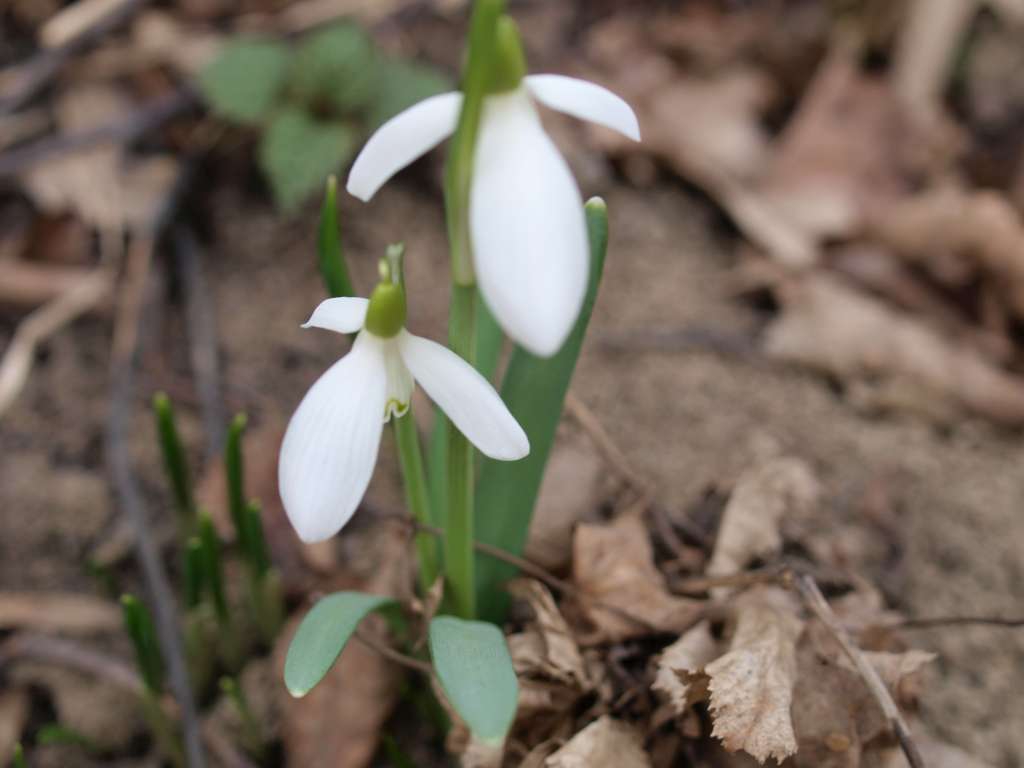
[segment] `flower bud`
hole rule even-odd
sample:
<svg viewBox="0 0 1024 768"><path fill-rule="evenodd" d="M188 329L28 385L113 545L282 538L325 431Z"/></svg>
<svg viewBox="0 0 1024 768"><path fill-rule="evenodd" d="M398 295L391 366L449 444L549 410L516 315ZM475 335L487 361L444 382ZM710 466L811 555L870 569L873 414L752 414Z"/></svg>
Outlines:
<svg viewBox="0 0 1024 768"><path fill-rule="evenodd" d="M496 48L493 66L492 81L490 91L494 93L503 93L514 90L519 87L527 72L526 64L520 35L517 24L511 17L504 15L498 19L496 31Z"/></svg>

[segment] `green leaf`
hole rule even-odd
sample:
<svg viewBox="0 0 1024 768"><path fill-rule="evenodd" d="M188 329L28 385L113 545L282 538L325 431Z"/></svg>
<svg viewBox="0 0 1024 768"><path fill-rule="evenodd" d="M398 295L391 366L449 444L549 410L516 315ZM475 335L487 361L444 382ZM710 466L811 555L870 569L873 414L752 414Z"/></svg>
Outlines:
<svg viewBox="0 0 1024 768"><path fill-rule="evenodd" d="M249 548L245 510L244 479L244 459L242 451L242 439L248 420L244 413L238 413L233 418L229 426L224 449L224 458L229 512L236 532L236 538L243 552L248 552Z"/></svg>
<svg viewBox="0 0 1024 768"><path fill-rule="evenodd" d="M330 174L336 171L351 157L357 138L349 125L330 122L319 122L300 109L286 108L275 115L262 138L259 149L260 166L269 179L278 205L287 212L293 211L309 194L322 185Z"/></svg>
<svg viewBox="0 0 1024 768"><path fill-rule="evenodd" d="M164 671L163 661L152 620L148 611L135 596L127 594L121 597L122 614L125 628L133 644L140 673L147 690L156 696L162 691Z"/></svg>
<svg viewBox="0 0 1024 768"><path fill-rule="evenodd" d="M467 725L476 738L488 744L501 744L513 722L517 706L518 684L504 636L495 625L485 622L466 620L448 616L441 616L432 619L429 630L429 644L437 676L451 705Z"/></svg>
<svg viewBox="0 0 1024 768"><path fill-rule="evenodd" d="M190 610L198 606L202 598L205 580L204 552L202 543L198 536L192 536L186 543L185 548L183 573L184 591L184 603L186 608Z"/></svg>
<svg viewBox="0 0 1024 768"><path fill-rule="evenodd" d="M395 115L424 99L453 89L454 85L450 77L435 68L419 63L395 59L384 59L377 64L376 83L367 112L367 120L371 129L375 129Z"/></svg>
<svg viewBox="0 0 1024 768"><path fill-rule="evenodd" d="M186 458L178 433L173 407L167 395L161 392L154 396L153 405L160 445L167 477L174 494L176 504L183 521L191 522L195 507L192 486Z"/></svg>
<svg viewBox="0 0 1024 768"><path fill-rule="evenodd" d="M215 112L228 119L244 123L258 123L270 112L282 91L286 78L291 54L287 46L275 42L245 39L228 43L219 54L199 75L199 86L202 94Z"/></svg>
<svg viewBox="0 0 1024 768"><path fill-rule="evenodd" d="M337 178L333 174L327 180L324 199L321 209L318 231L318 252L320 272L328 295L332 297L354 296L355 292L350 279L341 240L337 208Z"/></svg>
<svg viewBox="0 0 1024 768"><path fill-rule="evenodd" d="M296 51L289 74L289 90L295 100L312 110L328 109L338 116L346 115L361 109L370 103L375 89L376 56L373 43L363 30L351 23L339 23L324 28L309 35Z"/></svg>
<svg viewBox="0 0 1024 768"><path fill-rule="evenodd" d="M303 619L290 644L285 661L284 678L287 689L295 697L302 697L323 679L342 651L363 618L375 610L394 604L394 600L388 597L352 592L338 592L322 598Z"/></svg>
<svg viewBox="0 0 1024 768"><path fill-rule="evenodd" d="M75 730L57 723L49 723L41 726L36 735L36 744L40 746L59 745L68 745L79 746L91 752L98 752L99 748L97 744L86 736Z"/></svg>
<svg viewBox="0 0 1024 768"><path fill-rule="evenodd" d="M27 763L24 754L24 750L22 745L19 741L14 747L11 764L13 768L27 768Z"/></svg>
<svg viewBox="0 0 1024 768"><path fill-rule="evenodd" d="M219 620L223 623L228 620L228 607L224 585L223 568L221 553L221 543L216 531L212 518L209 513L204 511L199 513L199 537L201 545L203 576L203 582L208 588Z"/></svg>
<svg viewBox="0 0 1024 768"><path fill-rule="evenodd" d="M513 352L501 388L502 398L529 437L531 453L521 461L507 462L484 459L476 496L476 533L479 541L499 547L515 555L522 554L537 497L571 379L591 315L602 275L608 236L607 208L602 200L594 198L585 205L590 244L591 264L590 280L584 304L571 335L558 353L550 359L536 357L517 346ZM478 602L482 617L497 621L503 617L509 602L502 585L516 574L516 570L508 564L492 558L480 557L477 568Z"/></svg>

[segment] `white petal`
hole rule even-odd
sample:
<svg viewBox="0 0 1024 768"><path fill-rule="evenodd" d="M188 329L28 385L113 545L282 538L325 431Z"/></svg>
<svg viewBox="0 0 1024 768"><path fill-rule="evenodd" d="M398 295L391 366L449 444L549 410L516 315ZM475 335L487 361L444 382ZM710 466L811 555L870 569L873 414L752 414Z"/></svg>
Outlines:
<svg viewBox="0 0 1024 768"><path fill-rule="evenodd" d="M535 355L551 356L559 349L570 332L582 306L588 280L589 256L584 209L578 188L565 161L542 128L534 106L524 89L486 99L476 153L470 205L470 227L478 284L496 319L510 337Z"/></svg>
<svg viewBox="0 0 1024 768"><path fill-rule="evenodd" d="M364 324L369 303L367 299L355 297L330 298L321 302L314 311L308 321L300 327L304 328L315 327L334 331L340 333L353 333L362 329Z"/></svg>
<svg viewBox="0 0 1024 768"><path fill-rule="evenodd" d="M498 460L517 460L529 454L529 441L523 430L489 382L469 364L449 349L433 341L404 331L398 336L402 357L415 379L465 436L485 455Z"/></svg>
<svg viewBox="0 0 1024 768"><path fill-rule="evenodd" d="M387 180L400 170L436 146L454 132L462 102L462 93L451 92L430 97L407 109L383 124L370 138L358 156L350 172L347 183L347 192L367 202Z"/></svg>
<svg viewBox="0 0 1024 768"><path fill-rule="evenodd" d="M608 90L592 82L560 75L547 74L529 76L525 78L528 89L536 99L550 108L583 120L596 123L616 131L635 141L640 141L640 131L637 118L631 107L620 97Z"/></svg>
<svg viewBox="0 0 1024 768"><path fill-rule="evenodd" d="M385 406L384 421L388 421L393 416L401 417L405 415L408 411L414 386L413 378L402 358L397 336L395 339L381 340L384 357L387 380L387 398Z"/></svg>
<svg viewBox="0 0 1024 768"><path fill-rule="evenodd" d="M356 340L351 352L336 363L318 379L303 399L288 425L279 457L279 489L286 512L301 539L308 542L326 539L338 532L350 519L364 494L375 466L383 425L382 415L386 392L386 373L379 342L363 332Z"/></svg>

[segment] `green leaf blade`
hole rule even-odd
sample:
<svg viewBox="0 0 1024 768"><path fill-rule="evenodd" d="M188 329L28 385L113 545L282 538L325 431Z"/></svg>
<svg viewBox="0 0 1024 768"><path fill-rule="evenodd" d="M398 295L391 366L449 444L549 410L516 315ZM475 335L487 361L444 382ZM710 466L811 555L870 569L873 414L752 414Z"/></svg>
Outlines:
<svg viewBox="0 0 1024 768"><path fill-rule="evenodd" d="M515 718L518 696L518 684L505 638L497 626L489 623L462 619L450 616L442 616L432 619L429 630L430 649L438 678L452 707L466 723L475 737L488 744L502 744Z"/></svg>
<svg viewBox="0 0 1024 768"><path fill-rule="evenodd" d="M345 115L366 107L374 97L376 64L376 52L372 41L364 31L353 23L341 22L315 31L304 40L296 52L288 74L288 86L290 94L295 100L311 110L327 109L337 116Z"/></svg>
<svg viewBox="0 0 1024 768"><path fill-rule="evenodd" d="M317 245L318 251L318 261L322 279L329 296L336 297L355 296L355 291L349 275L342 245L337 205L337 178L332 174L327 181L319 220Z"/></svg>
<svg viewBox="0 0 1024 768"><path fill-rule="evenodd" d="M282 93L288 71L291 55L287 46L274 42L252 39L242 39L227 44L217 57L200 73L198 84L205 99L216 113L230 120L248 124L256 124L266 117Z"/></svg>
<svg viewBox="0 0 1024 768"><path fill-rule="evenodd" d="M516 463L484 459L476 497L476 528L478 541L496 546L516 555L522 554L534 508L567 393L593 309L601 279L607 247L608 231L607 208L602 200L594 198L585 205L591 256L590 279L584 304L575 327L560 351L550 359L538 358L518 347L513 351L501 388L502 398L529 437L531 450L527 457ZM477 584L481 617L496 621L501 620L508 605L508 597L502 585L517 573L513 567L496 559L481 557L477 565Z"/></svg>
<svg viewBox="0 0 1024 768"><path fill-rule="evenodd" d="M352 592L338 592L322 598L303 619L290 644L285 661L284 676L286 686L290 694L297 698L304 696L323 679L340 654L360 623L369 613L394 604L394 600L388 597Z"/></svg>
<svg viewBox="0 0 1024 768"><path fill-rule="evenodd" d="M356 134L350 126L342 123L318 121L301 109L290 107L281 110L274 116L260 142L259 151L260 166L270 182L277 203L284 212L292 212L316 189L322 185L330 174L335 172L350 159L356 144Z"/></svg>

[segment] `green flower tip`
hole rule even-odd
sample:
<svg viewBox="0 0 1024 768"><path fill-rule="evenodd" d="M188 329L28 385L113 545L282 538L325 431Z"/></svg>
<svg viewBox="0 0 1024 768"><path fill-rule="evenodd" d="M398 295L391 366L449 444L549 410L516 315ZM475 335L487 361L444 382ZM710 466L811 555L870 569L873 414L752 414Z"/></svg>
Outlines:
<svg viewBox="0 0 1024 768"><path fill-rule="evenodd" d="M502 93L513 90L519 87L522 80L527 74L526 62L518 26L512 18L503 14L498 21L496 29L496 46L494 60L491 91L495 93Z"/></svg>
<svg viewBox="0 0 1024 768"><path fill-rule="evenodd" d="M381 260L381 279L371 295L365 322L365 329L376 336L383 338L391 338L397 335L405 325L406 315L406 305L405 292L401 284L393 281L394 274L387 260Z"/></svg>
<svg viewBox="0 0 1024 768"><path fill-rule="evenodd" d="M164 391L159 391L153 395L153 406L159 410L165 410L170 407L170 403L168 395Z"/></svg>
<svg viewBox="0 0 1024 768"><path fill-rule="evenodd" d="M585 204L585 208L592 211L607 211L607 205L603 198L599 196L594 196L587 200Z"/></svg>

